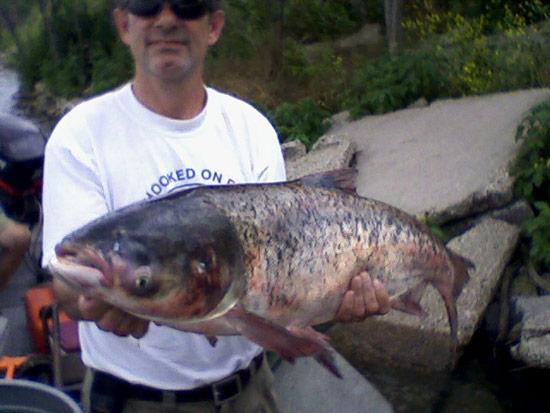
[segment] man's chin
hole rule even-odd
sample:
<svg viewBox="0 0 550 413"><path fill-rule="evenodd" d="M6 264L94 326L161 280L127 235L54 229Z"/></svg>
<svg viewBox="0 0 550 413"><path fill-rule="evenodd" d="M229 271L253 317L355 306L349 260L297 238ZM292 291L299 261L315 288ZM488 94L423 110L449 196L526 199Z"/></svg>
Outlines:
<svg viewBox="0 0 550 413"><path fill-rule="evenodd" d="M190 76L193 72L193 66L188 62L183 62L179 59L163 59L155 63L151 71L157 76L162 79L167 80L175 81L183 79Z"/></svg>

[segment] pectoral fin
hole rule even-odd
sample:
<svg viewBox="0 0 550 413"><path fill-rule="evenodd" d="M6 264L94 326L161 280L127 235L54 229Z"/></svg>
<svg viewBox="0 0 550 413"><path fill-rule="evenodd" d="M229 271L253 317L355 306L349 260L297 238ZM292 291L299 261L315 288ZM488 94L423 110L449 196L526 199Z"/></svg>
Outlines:
<svg viewBox="0 0 550 413"><path fill-rule="evenodd" d="M293 327L290 329L285 328L273 322L239 308L234 308L224 315L226 319L238 332L266 349L277 352L282 358L292 363L296 358L301 357L313 356L317 361L333 374L338 377L343 378L335 363L331 349L328 343L328 338L322 334L317 332L310 327L304 328Z"/></svg>

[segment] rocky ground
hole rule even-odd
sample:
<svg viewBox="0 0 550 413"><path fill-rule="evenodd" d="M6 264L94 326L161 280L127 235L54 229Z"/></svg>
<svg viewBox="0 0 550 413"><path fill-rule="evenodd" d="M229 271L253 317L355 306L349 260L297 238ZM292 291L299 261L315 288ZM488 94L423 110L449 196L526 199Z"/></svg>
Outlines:
<svg viewBox="0 0 550 413"><path fill-rule="evenodd" d="M429 315L423 319L397 312L381 317L375 317L353 326L337 325L329 331L337 349L355 366L365 372L382 371L378 378L397 411L414 411L403 395L406 384L425 395L425 400L416 400L416 411L434 405L448 383L448 373L457 367L481 328L484 335L492 336L492 345L502 350L523 369L548 369L550 360L550 308L548 279L530 273L518 250L522 239L521 222L532 214L528 204L514 197L513 180L508 172L522 142L516 142L516 129L529 109L550 97L550 90L540 89L439 101L380 116L370 116L350 123L344 113L337 116L333 127L308 154L298 142L285 144L288 173L291 178L318 171L353 165L359 170L358 191L361 195L387 202L432 223L437 223L453 236L448 247L471 260L476 266L458 301L459 321L459 352L452 351L443 303L433 289L421 301ZM392 367L399 377L386 375Z"/></svg>

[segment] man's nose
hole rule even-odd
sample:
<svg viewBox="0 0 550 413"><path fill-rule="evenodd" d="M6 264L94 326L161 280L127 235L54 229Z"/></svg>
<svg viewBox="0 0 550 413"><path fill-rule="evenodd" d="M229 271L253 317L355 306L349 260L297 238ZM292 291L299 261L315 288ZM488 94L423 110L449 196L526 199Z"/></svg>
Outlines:
<svg viewBox="0 0 550 413"><path fill-rule="evenodd" d="M168 1L164 1L161 11L159 13L156 17L156 22L155 20L156 25L166 26L169 25L175 25L178 19L178 18L173 11Z"/></svg>

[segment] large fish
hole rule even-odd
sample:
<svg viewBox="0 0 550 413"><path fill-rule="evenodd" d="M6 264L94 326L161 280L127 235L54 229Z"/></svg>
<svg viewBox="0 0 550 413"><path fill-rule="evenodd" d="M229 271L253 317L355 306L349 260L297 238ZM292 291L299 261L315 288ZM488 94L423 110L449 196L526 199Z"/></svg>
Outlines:
<svg viewBox="0 0 550 413"><path fill-rule="evenodd" d="M355 171L347 169L312 175L286 183L203 186L154 200L141 202L105 215L67 236L56 248L56 255L49 264L50 271L74 287L136 315L183 330L202 333L213 340L216 336L242 334L265 348L275 351L288 360L311 355L338 376L326 338L310 327L333 319L354 276L364 270L384 283L390 295L393 308L415 314L422 314L419 302L427 285L432 284L441 294L447 310L451 336L456 339L457 331L456 299L468 277L469 261L448 250L425 226L409 215L384 203L360 197L354 192Z"/></svg>

